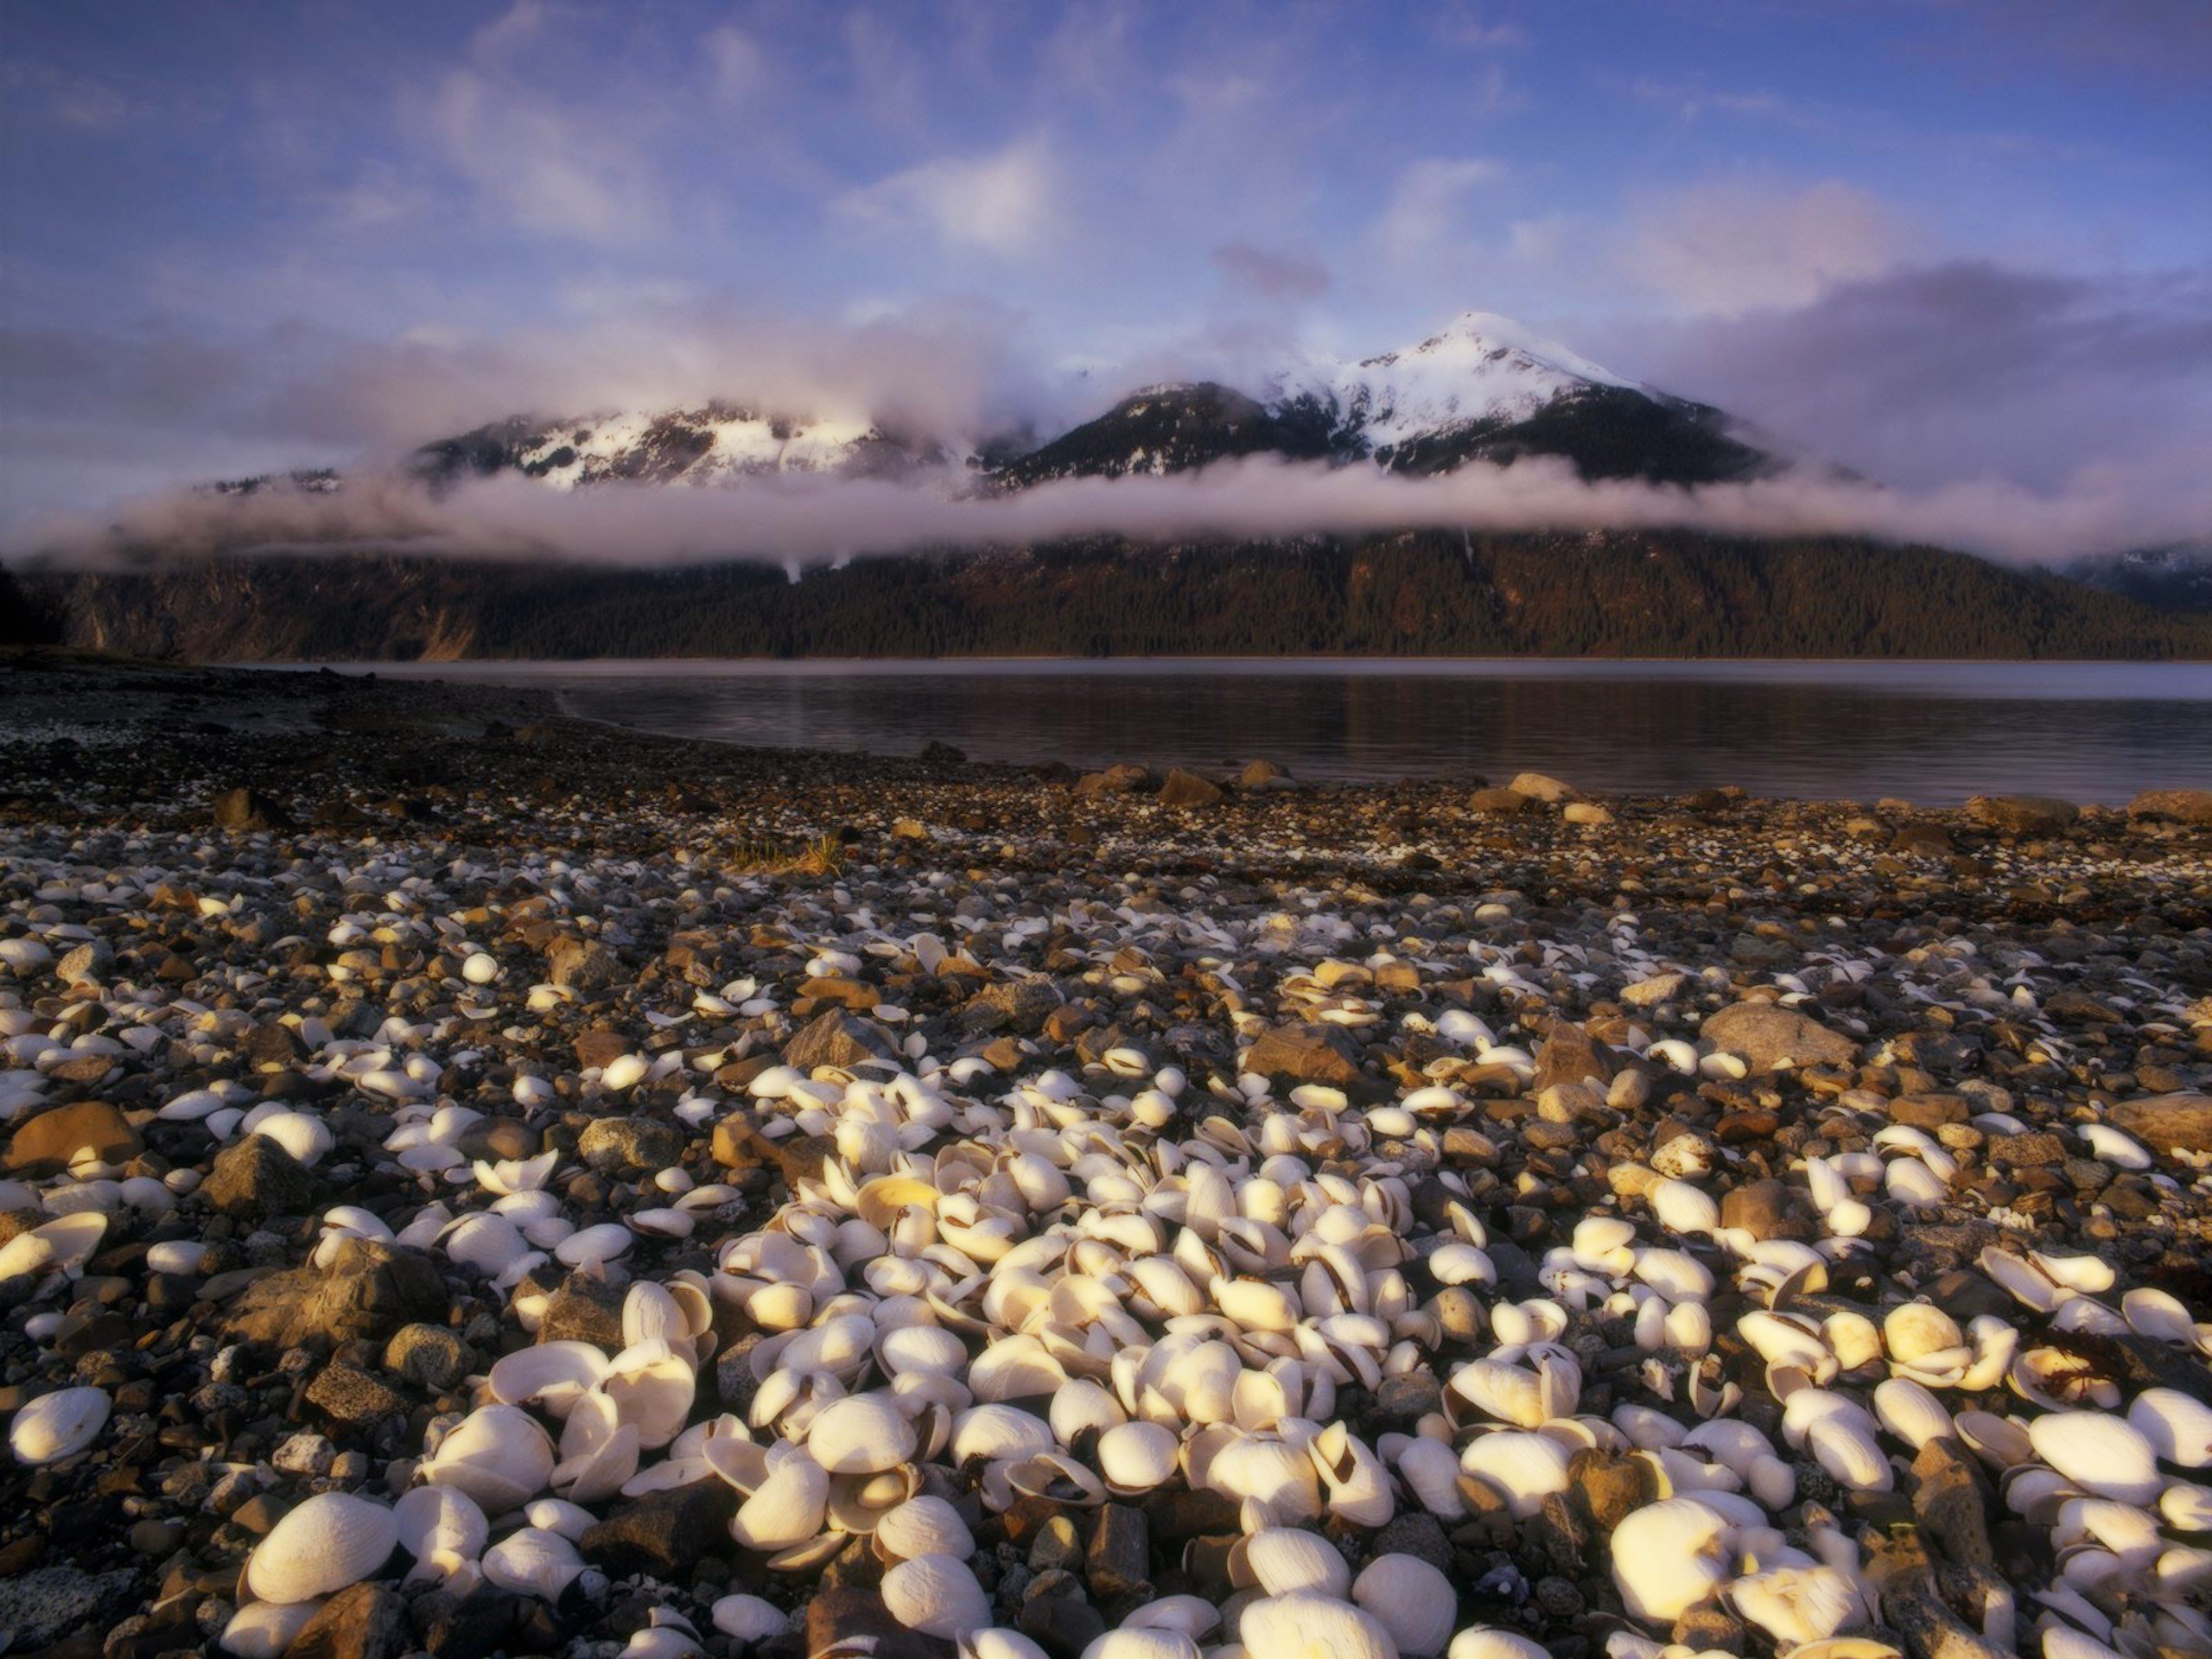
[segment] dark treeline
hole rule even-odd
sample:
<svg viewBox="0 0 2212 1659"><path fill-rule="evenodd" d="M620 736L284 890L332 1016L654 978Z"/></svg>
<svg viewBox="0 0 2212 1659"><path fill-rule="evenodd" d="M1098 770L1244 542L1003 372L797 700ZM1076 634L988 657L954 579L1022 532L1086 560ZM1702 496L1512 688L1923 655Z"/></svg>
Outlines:
<svg viewBox="0 0 2212 1659"><path fill-rule="evenodd" d="M45 573L19 578L20 630L49 640L148 656L230 661L493 657L1368 654L1758 657L2212 658L2212 615L2167 613L2044 573L2014 571L1957 554L1841 539L1748 543L1686 533L1466 536L1444 532L1282 543L1135 548L1111 541L996 552L865 559L790 582L781 571L737 563L658 571L359 555L207 558L137 574Z"/></svg>

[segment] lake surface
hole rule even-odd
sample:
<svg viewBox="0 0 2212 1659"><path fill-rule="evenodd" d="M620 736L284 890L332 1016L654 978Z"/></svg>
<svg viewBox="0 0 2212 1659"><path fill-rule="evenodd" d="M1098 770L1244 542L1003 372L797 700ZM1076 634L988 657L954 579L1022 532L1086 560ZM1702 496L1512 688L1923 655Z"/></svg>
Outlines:
<svg viewBox="0 0 2212 1659"><path fill-rule="evenodd" d="M2056 793L2081 802L2121 803L2144 787L2212 787L2212 664L1336 659L1293 663L1239 659L1113 659L1057 661L626 661L374 665L383 674L550 686L573 715L649 732L752 744L911 755L935 738L981 760L1096 766L1122 759L1217 771L1262 755L1305 779L1506 777L1522 769L1544 770L1597 791L1673 793L1733 783L1759 795L1872 799L1885 795L1947 805L1983 791Z"/></svg>

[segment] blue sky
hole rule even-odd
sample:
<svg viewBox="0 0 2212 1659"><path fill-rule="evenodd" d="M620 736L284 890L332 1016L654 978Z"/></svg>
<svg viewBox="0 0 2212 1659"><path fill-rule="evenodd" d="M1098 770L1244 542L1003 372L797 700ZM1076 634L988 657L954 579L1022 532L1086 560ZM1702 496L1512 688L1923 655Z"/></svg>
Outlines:
<svg viewBox="0 0 2212 1659"><path fill-rule="evenodd" d="M1363 353L1414 340L1464 308L1510 314L1623 372L1724 404L1795 441L1906 485L1994 474L2032 486L2085 465L2201 460L2212 444L2212 6L2144 0L1804 0L1519 5L769 4L41 3L7 0L0 33L0 520L99 501L187 477L378 454L502 412L709 393L893 404L963 426L1062 416L1144 378L1244 372L1295 347Z"/></svg>

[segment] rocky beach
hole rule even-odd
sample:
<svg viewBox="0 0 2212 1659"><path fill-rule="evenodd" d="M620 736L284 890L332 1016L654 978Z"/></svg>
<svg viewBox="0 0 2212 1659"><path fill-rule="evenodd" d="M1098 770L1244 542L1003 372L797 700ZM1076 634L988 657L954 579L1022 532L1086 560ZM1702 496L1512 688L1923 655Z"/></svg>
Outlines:
<svg viewBox="0 0 2212 1659"><path fill-rule="evenodd" d="M1613 793L1603 777L1311 785L1256 760L1217 774L984 766L939 745L910 760L719 747L575 722L530 690L111 662L49 653L0 662L0 1652L394 1659L399 1655L1181 1659L1206 1656L2159 1659L2212 1650L2212 796L2187 778L2126 804L1982 796L1964 807Z"/></svg>

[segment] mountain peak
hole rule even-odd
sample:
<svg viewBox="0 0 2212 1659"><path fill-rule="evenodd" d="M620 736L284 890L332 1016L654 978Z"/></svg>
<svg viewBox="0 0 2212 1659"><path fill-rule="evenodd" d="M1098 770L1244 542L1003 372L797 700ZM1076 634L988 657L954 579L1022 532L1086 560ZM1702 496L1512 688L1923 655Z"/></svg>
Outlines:
<svg viewBox="0 0 2212 1659"><path fill-rule="evenodd" d="M1408 357L1426 357L1457 364L1475 365L1488 360L1512 359L1595 385L1639 390L1636 382L1620 377L1554 340L1497 313L1468 309L1441 330L1414 346L1363 360L1361 367L1395 362Z"/></svg>

